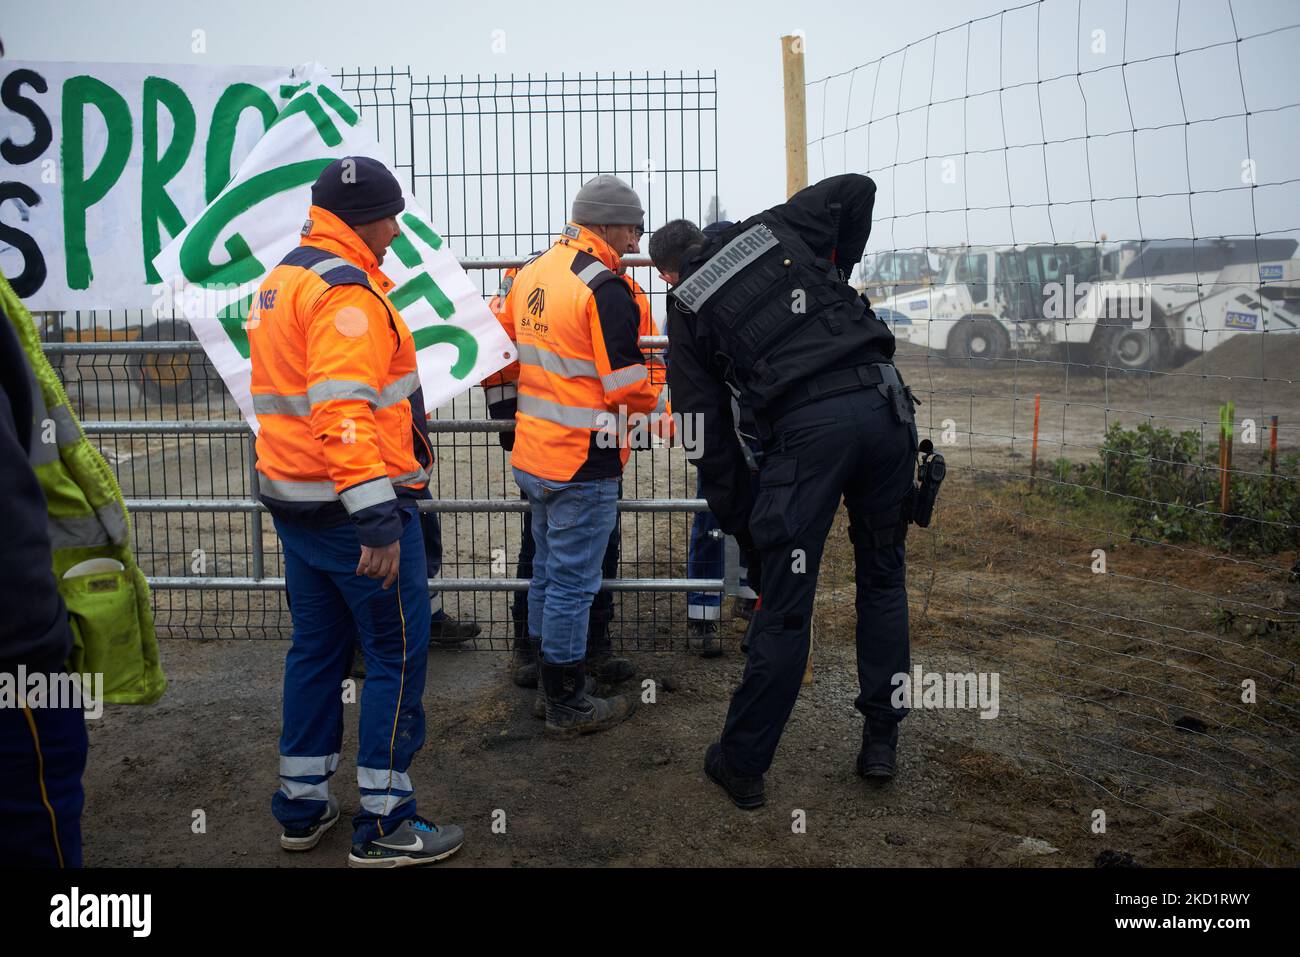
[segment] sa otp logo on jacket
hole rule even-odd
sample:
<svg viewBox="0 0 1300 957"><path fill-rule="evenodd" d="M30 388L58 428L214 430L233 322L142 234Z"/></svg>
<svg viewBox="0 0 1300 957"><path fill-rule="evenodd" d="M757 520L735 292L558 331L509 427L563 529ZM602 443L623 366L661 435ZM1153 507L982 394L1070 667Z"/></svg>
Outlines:
<svg viewBox="0 0 1300 957"><path fill-rule="evenodd" d="M544 311L545 305L545 291L543 287L538 287L533 290L528 297L527 304L530 314L536 317L541 317Z"/></svg>

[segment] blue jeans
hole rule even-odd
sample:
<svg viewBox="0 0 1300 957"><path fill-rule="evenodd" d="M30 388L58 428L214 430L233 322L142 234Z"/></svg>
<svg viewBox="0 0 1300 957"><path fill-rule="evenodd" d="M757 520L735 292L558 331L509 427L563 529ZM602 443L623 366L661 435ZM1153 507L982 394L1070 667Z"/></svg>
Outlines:
<svg viewBox="0 0 1300 957"><path fill-rule="evenodd" d="M600 589L603 558L618 517L617 508L619 480L614 478L574 482L561 482L540 478L514 467L513 476L530 503L535 551L528 605L529 635L541 637L543 661L553 664L572 664L585 658L591 603Z"/></svg>
<svg viewBox="0 0 1300 957"><path fill-rule="evenodd" d="M593 601L588 632L589 639L607 639L613 613L613 593L606 590L598 592ZM533 575L533 564L535 552L531 514L525 512L521 517L521 544L517 559L516 577L531 579ZM602 562L602 577L606 579L618 578L621 537L619 526L616 522L609 539ZM514 593L511 612L518 637L525 637L528 623L528 590L521 590ZM527 495L520 495L527 501Z"/></svg>
<svg viewBox="0 0 1300 957"><path fill-rule="evenodd" d="M366 661L367 677L361 690L357 769L361 809L353 818L354 844L390 832L417 811L408 769L426 734L422 698L427 670L430 617L422 527L413 508L404 509L399 576L392 587L383 590L381 581L355 574L361 545L351 524L319 530L276 520L275 525L283 546L286 584L293 624L293 643L286 657L280 760L280 786L271 803L275 816L285 827L309 827L324 814L329 793L328 783L339 762L344 718L341 684L349 675L354 641L359 637Z"/></svg>

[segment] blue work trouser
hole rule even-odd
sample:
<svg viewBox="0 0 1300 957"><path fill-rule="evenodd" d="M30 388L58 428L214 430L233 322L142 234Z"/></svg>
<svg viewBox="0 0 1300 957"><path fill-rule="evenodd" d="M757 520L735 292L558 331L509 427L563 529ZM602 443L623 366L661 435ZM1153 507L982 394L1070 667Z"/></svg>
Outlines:
<svg viewBox="0 0 1300 957"><path fill-rule="evenodd" d="M618 520L619 479L613 478L564 483L541 478L516 468L513 475L530 503L535 552L528 604L529 635L541 636L543 661L553 664L572 664L585 658L592 601L600 590L603 558L612 532Z"/></svg>
<svg viewBox="0 0 1300 957"><path fill-rule="evenodd" d="M86 765L88 744L84 713L81 706L55 707L19 707L15 705L0 707L0 866L24 868L47 867L81 867L82 859L80 819L84 803L82 776Z"/></svg>
<svg viewBox="0 0 1300 957"><path fill-rule="evenodd" d="M884 514L901 503L911 483L915 465L915 435L911 426L898 423L887 400L873 387L805 404L774 422L772 440L765 442L759 492L751 515L750 530L761 557L762 606L755 612L743 680L732 697L721 741L728 764L741 775L756 776L767 771L800 689L809 649L809 631L820 560L842 497L848 509L856 568L857 658L860 692L854 705L871 721L901 721L907 710L891 706L892 678L909 670L909 642L904 547L896 520L887 528L872 528Z"/></svg>
<svg viewBox="0 0 1300 957"><path fill-rule="evenodd" d="M286 583L293 622L293 642L286 658L280 760L280 787L273 799L273 814L286 827L308 827L325 813L329 781L339 762L344 718L343 683L349 676L354 640L359 636L368 672L361 690L357 772L362 807L353 819L355 844L390 832L417 810L408 768L425 739L425 724L422 699L426 678L430 618L422 527L413 507L403 511L399 578L388 590L378 580L355 574L361 546L352 524L318 530L276 520L275 525L283 545Z"/></svg>

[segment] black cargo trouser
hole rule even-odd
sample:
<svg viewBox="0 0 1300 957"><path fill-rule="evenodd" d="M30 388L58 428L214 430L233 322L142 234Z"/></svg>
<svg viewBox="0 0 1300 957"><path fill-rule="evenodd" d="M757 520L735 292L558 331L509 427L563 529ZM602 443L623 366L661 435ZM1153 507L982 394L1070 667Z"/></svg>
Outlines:
<svg viewBox="0 0 1300 957"><path fill-rule="evenodd" d="M761 604L750 633L748 658L741 684L733 695L721 740L728 764L738 773L755 777L767 772L798 694L809 651L810 624L820 562L842 496L848 508L856 571L856 645L860 693L854 704L869 720L899 722L907 711L892 707L893 676L909 670L909 640L904 546L892 527L871 529L882 522L881 514L899 506L911 485L915 460L915 427L898 422L887 399L874 386L803 405L773 422L771 439L765 441L759 493L751 517L751 532L762 559Z"/></svg>

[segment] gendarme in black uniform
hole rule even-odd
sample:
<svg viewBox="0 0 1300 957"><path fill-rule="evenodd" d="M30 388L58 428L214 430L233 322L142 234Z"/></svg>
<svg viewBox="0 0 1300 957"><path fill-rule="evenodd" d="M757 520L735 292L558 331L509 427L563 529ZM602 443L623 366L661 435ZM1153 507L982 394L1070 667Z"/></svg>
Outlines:
<svg viewBox="0 0 1300 957"><path fill-rule="evenodd" d="M675 412L700 416L702 451L697 459L704 495L723 529L760 557L762 603L752 630L743 681L733 697L720 744L728 773L757 779L768 769L799 690L809 649L809 628L820 560L841 496L847 503L856 564L858 666L861 691L855 705L868 718L860 773L872 739L887 746L891 774L898 723L906 711L891 707L892 676L908 671L908 620L901 506L914 478L916 439L910 392L905 393L892 363L894 336L844 279L861 257L870 231L875 185L866 175L848 174L827 179L687 251L668 305L669 383ZM759 423L764 453L757 499L751 493L747 466L735 436L729 383Z"/></svg>

